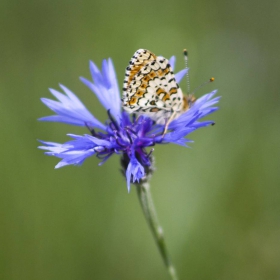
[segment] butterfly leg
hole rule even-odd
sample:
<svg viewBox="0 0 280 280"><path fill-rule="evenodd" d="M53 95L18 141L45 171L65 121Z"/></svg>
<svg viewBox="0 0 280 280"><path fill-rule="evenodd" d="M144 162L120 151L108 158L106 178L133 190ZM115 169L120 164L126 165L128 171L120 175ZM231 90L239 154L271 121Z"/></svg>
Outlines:
<svg viewBox="0 0 280 280"><path fill-rule="evenodd" d="M167 121L165 125L164 131L162 137L164 137L164 136L167 132L169 124L173 121L175 117L177 112L175 111L174 111Z"/></svg>

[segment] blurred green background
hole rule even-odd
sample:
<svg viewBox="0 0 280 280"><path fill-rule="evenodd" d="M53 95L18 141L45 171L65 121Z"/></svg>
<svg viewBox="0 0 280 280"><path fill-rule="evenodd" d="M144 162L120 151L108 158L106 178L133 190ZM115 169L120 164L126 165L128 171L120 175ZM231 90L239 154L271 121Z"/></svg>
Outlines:
<svg viewBox="0 0 280 280"><path fill-rule="evenodd" d="M191 83L192 89L214 75L216 81L197 92L197 97L218 87L221 98L219 111L208 118L216 121L216 125L193 133L190 137L194 142L189 149L172 145L157 146L155 152L157 169L152 179L152 192L171 255L181 279L237 279L280 279L280 162L279 103L280 23L279 18L280 2L207 0L173 1L88 1L21 1L1 0L0 5L0 66L1 164L0 225L0 280L47 279L59 280L116 279L169 279L140 207L134 187L129 195L124 180L120 174L119 159L116 155L100 168L96 158L90 158L80 167L69 167L53 170L58 159L43 155L36 139L61 142L68 140L66 133L86 133L84 129L56 123L39 123L36 119L52 113L40 101L41 97L52 97L47 88L57 88L60 82L75 92L95 116L105 121L106 113L94 95L78 80L79 75L89 78L88 62L91 58L100 66L103 58L112 57L121 89L125 68L134 52L142 47L169 58L172 54L177 56L177 71L184 67L182 48L188 48ZM180 85L186 90L185 82Z"/></svg>

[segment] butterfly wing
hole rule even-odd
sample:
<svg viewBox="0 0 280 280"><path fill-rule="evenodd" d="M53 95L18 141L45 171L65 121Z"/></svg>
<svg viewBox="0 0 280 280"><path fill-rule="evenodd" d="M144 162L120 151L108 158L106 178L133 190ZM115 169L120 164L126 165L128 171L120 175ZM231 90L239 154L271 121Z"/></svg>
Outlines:
<svg viewBox="0 0 280 280"><path fill-rule="evenodd" d="M183 94L176 81L171 67L167 59L161 57L157 57L148 50L141 49L136 51L131 60L129 65L126 70L123 88L123 108L130 113L145 114L158 122L156 123L163 123L175 112L181 113L183 106Z"/></svg>

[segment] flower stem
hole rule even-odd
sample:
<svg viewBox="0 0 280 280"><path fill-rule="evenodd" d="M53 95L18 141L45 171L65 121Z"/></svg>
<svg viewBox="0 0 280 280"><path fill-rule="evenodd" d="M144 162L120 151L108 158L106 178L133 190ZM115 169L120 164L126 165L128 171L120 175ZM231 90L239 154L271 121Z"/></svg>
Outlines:
<svg viewBox="0 0 280 280"><path fill-rule="evenodd" d="M150 186L148 182L144 182L136 185L137 192L140 203L145 216L156 242L164 262L168 270L170 276L172 280L178 280L175 268L172 263L166 247L165 241L164 239L163 230L159 223L155 209L150 190Z"/></svg>

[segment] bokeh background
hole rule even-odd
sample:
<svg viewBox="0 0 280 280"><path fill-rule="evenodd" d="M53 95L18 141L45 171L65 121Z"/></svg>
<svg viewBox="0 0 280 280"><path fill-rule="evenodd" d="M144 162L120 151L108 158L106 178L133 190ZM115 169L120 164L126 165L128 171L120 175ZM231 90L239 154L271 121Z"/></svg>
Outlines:
<svg viewBox="0 0 280 280"><path fill-rule="evenodd" d="M88 61L93 60L100 66L103 58L112 57L121 89L125 68L133 53L142 47L169 58L172 54L177 56L176 71L184 67L182 49L188 47L191 85L193 89L212 76L217 80L197 92L197 97L218 87L221 97L220 110L208 118L216 121L215 126L202 129L189 136L194 142L191 149L169 145L157 147L155 151L157 169L152 179L152 192L171 255L181 279L224 279L239 280L280 279L280 177L279 88L280 38L279 1L226 1L222 0L156 1L89 1L39 1L1 0L0 5L0 97L1 134L0 205L0 280L27 280L148 279L168 279L167 273L142 213L134 187L128 195L125 182L120 173L119 159L116 155L100 168L96 158L90 158L80 167L66 167L54 171L58 159L45 156L38 148L37 139L61 142L68 140L66 133L86 133L84 129L56 123L39 123L37 118L52 114L40 101L41 97L52 97L47 88L58 88L58 83L62 83L74 91L92 112L101 120L106 121L106 113L94 95L79 80L79 75L89 78ZM182 89L186 91L186 84L181 82Z"/></svg>

